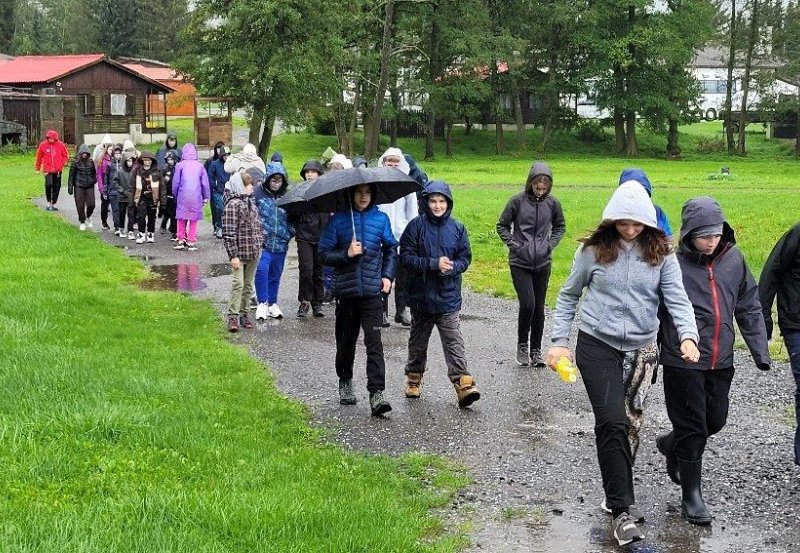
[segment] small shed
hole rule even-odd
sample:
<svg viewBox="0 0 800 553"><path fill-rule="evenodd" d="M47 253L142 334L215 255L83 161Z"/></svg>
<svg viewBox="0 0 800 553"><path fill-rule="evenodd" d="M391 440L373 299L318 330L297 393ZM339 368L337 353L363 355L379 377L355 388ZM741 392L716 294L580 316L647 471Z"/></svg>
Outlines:
<svg viewBox="0 0 800 553"><path fill-rule="evenodd" d="M0 85L11 86L42 97L55 96L61 98L61 123L64 138L74 137L74 142L98 143L107 132L116 140L132 139L136 143L164 140L167 129L165 99L172 89L100 54L84 55L20 56L0 65Z"/></svg>
<svg viewBox="0 0 800 553"><path fill-rule="evenodd" d="M195 142L200 147L211 147L220 140L226 144L233 144L232 103L231 98L219 97L196 97L194 104L194 120Z"/></svg>
<svg viewBox="0 0 800 553"><path fill-rule="evenodd" d="M137 72L161 83L173 89L172 93L167 97L166 106L167 117L176 116L193 117L194 113L194 102L196 94L196 88L191 81L168 64L160 61L143 58L119 57L115 60Z"/></svg>

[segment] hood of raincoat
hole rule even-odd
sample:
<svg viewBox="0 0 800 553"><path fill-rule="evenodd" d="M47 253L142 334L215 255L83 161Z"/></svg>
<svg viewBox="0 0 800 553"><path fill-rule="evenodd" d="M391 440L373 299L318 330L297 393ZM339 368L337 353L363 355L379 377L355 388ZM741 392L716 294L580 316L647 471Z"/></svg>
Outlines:
<svg viewBox="0 0 800 553"><path fill-rule="evenodd" d="M76 153L76 158L81 159L82 155L82 154L86 154L90 155L91 153L90 149L89 148L86 144L81 144L78 149Z"/></svg>
<svg viewBox="0 0 800 553"><path fill-rule="evenodd" d="M143 151L139 157L139 160L142 161L146 159L151 159L152 163L151 169L155 167L157 167L157 163L155 155L148 151Z"/></svg>
<svg viewBox="0 0 800 553"><path fill-rule="evenodd" d="M453 197L449 186L443 181L434 180L432 181L428 181L426 188L422 193L425 205L425 215L433 222L438 222L442 223L450 217L453 207ZM428 204L428 196L434 194L442 194L446 199L448 207L445 213L440 218L433 215Z"/></svg>
<svg viewBox="0 0 800 553"><path fill-rule="evenodd" d="M552 192L553 178L552 171L548 164L541 161L536 161L531 167L526 181L525 190L529 197L536 201L543 201ZM540 197L536 197L533 192L532 185L533 180L539 176L545 176L549 178L549 186L547 191Z"/></svg>
<svg viewBox="0 0 800 553"><path fill-rule="evenodd" d="M232 195L239 195L244 193L245 187L242 178L242 174L239 172L234 173L226 184L226 186ZM260 173L261 173L258 169L254 169Z"/></svg>
<svg viewBox="0 0 800 553"><path fill-rule="evenodd" d="M353 168L353 164L351 160L342 154L335 154L331 159L328 164L329 166L335 163L339 163L343 169L349 169Z"/></svg>
<svg viewBox="0 0 800 553"><path fill-rule="evenodd" d="M270 162L267 166L267 171L262 184L262 188L267 194L271 194L276 197L280 197L285 193L288 186L288 182L286 170L282 164L278 162ZM278 190L274 192L269 189L269 182L271 177L278 174L281 175L283 181L281 186ZM256 170L260 173L260 171Z"/></svg>
<svg viewBox="0 0 800 553"><path fill-rule="evenodd" d="M626 168L621 173L618 184L621 185L626 182L631 181L636 181L643 187L649 196L652 196L652 186L648 178L643 170L639 168Z"/></svg>
<svg viewBox="0 0 800 553"><path fill-rule="evenodd" d="M197 150L194 144L190 143L186 143L183 147L181 151L182 151L181 160L198 160Z"/></svg>
<svg viewBox="0 0 800 553"><path fill-rule="evenodd" d="M177 134L178 133L172 132L168 132L168 133L165 139L164 146L168 149L173 149L178 147ZM170 147L169 142L172 138L175 142L175 146Z"/></svg>
<svg viewBox="0 0 800 553"><path fill-rule="evenodd" d="M274 162L278 162L282 163L283 159L282 154L278 151L277 151L272 154L270 161Z"/></svg>
<svg viewBox="0 0 800 553"><path fill-rule="evenodd" d="M627 181L617 188L603 210L602 219L606 221L631 220L653 228L658 228L655 209L650 198L642 186L636 181Z"/></svg>
<svg viewBox="0 0 800 553"><path fill-rule="evenodd" d="M378 164L379 168L384 166L384 162L387 157L397 157L401 160L397 168L403 172L404 174L409 175L410 171L410 167L403 154L402 150L399 148L392 148L390 147L383 153L379 159Z"/></svg>
<svg viewBox="0 0 800 553"><path fill-rule="evenodd" d="M176 149L171 149L166 152L164 156L165 160L172 159L176 161L176 163L179 158L180 160L180 155Z"/></svg>
<svg viewBox="0 0 800 553"><path fill-rule="evenodd" d="M682 221L679 239L679 250L684 253L691 252L698 255L691 243L691 234L698 229L709 226L722 226L722 236L717 251L724 247L726 243L732 245L736 243L734 231L725 219L721 207L714 198L705 196L689 199L682 207Z"/></svg>
<svg viewBox="0 0 800 553"><path fill-rule="evenodd" d="M225 148L225 143L222 141L218 141L213 147L211 160L214 161L220 158L224 154ZM218 150L222 147L222 152L218 154Z"/></svg>
<svg viewBox="0 0 800 553"><path fill-rule="evenodd" d="M123 152L122 161L122 169L127 172L131 171L135 165L135 163L130 166L132 167L128 167L127 162L127 160L131 159L135 160L135 156L130 152Z"/></svg>
<svg viewBox="0 0 800 553"><path fill-rule="evenodd" d="M305 162L300 172L300 175L303 180L306 180L305 173L309 170L313 170L317 172L320 176L326 172L320 161L312 159Z"/></svg>
<svg viewBox="0 0 800 553"><path fill-rule="evenodd" d="M59 135L57 131L53 129L49 129L46 133L45 137L49 139L59 140Z"/></svg>
<svg viewBox="0 0 800 553"><path fill-rule="evenodd" d="M113 139L109 133L106 133L103 137L101 143L105 148L109 145L113 145L114 143Z"/></svg>

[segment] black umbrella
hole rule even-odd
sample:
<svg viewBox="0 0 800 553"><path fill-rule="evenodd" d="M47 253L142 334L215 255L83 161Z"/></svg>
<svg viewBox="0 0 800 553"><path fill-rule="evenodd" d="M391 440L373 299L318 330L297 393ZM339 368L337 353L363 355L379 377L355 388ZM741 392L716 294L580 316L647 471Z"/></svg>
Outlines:
<svg viewBox="0 0 800 553"><path fill-rule="evenodd" d="M288 212L297 214L304 213L312 213L317 211L314 206L306 201L304 195L312 185L314 181L305 181L291 187L288 190L282 197L277 200L276 205L283 208Z"/></svg>
<svg viewBox="0 0 800 553"><path fill-rule="evenodd" d="M377 168L355 168L331 171L315 179L302 197L318 212L332 212L351 208L351 202L349 189L361 185L370 185L376 190L371 202L377 205L391 203L409 194L423 189L415 180L396 168L386 167Z"/></svg>

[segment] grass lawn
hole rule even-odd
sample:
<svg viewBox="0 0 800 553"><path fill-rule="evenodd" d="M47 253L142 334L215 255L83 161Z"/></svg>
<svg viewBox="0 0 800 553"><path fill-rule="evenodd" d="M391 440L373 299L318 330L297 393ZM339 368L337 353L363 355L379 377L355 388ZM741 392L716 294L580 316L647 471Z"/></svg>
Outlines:
<svg viewBox="0 0 800 553"><path fill-rule="evenodd" d="M0 530L0 551L27 552L336 552L455 551L462 538L444 533L441 521L430 516L430 508L448 503L451 492L465 480L435 459L414 455L398 459L352 454L324 444L308 426L303 408L278 393L266 368L226 340L221 319L210 304L178 293L141 291L136 283L147 275L142 265L95 237L31 205L30 198L41 194L41 178L33 173L32 155L0 157L0 226L7 237L0 262Z"/></svg>

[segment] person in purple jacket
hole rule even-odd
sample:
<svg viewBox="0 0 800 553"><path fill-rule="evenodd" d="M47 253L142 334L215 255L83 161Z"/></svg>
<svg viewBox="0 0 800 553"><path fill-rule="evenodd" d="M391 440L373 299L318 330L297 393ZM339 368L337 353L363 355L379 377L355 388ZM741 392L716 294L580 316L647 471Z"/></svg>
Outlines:
<svg viewBox="0 0 800 553"><path fill-rule="evenodd" d="M196 251L197 231L198 221L202 219L203 207L210 199L210 191L208 175L203 165L198 159L197 151L195 145L191 143L183 145L181 160L176 166L173 178L173 193L176 198L177 238L178 242L174 249L179 250L187 249L191 251Z"/></svg>

